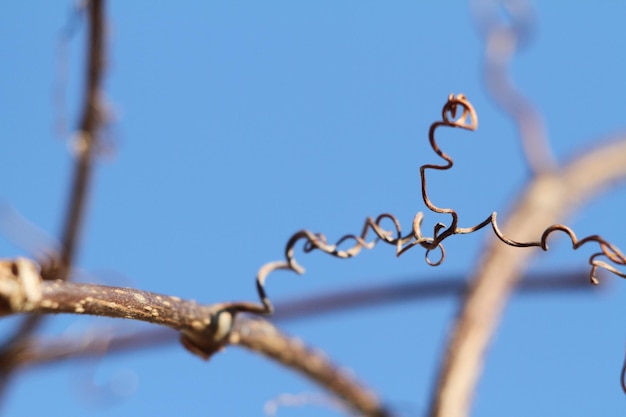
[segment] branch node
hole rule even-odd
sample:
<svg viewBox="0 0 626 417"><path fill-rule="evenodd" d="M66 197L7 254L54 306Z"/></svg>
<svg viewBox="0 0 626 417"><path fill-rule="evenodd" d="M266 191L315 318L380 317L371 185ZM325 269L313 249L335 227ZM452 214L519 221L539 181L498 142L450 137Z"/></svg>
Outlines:
<svg viewBox="0 0 626 417"><path fill-rule="evenodd" d="M0 261L0 315L7 315L15 313L32 311L37 305L42 298L41 279L38 265L32 261L25 258L18 258L11 261Z"/></svg>

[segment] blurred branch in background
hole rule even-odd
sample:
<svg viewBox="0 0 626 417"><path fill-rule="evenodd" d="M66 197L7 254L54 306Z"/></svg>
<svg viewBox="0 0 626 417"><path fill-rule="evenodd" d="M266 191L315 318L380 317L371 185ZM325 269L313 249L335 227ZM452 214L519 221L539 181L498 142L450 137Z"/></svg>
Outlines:
<svg viewBox="0 0 626 417"><path fill-rule="evenodd" d="M533 34L535 23L535 15L529 2L525 0L473 0L471 9L478 29L484 40L485 46L484 79L487 90L493 99L512 119L518 130L527 165L533 174L554 170L557 164L551 150L545 126L541 114L514 85L511 79L510 66L514 54L527 45Z"/></svg>
<svg viewBox="0 0 626 417"><path fill-rule="evenodd" d="M100 129L105 122L104 106L102 96L102 84L105 65L105 33L104 0L91 0L77 7L84 7L88 22L88 32L86 46L85 83L83 101L78 130L75 135L74 150L76 159L68 203L61 238L61 246L59 255L52 255L42 263L42 276L46 279L68 279L75 259L86 208L86 202L91 182L93 163ZM20 345L39 328L43 316L32 315L25 318L0 346L0 397L4 392L14 368L13 356L16 352L16 346Z"/></svg>
<svg viewBox="0 0 626 417"><path fill-rule="evenodd" d="M513 205L503 229L506 235L518 241L532 241L542 235L547 225L561 222L583 204L626 178L626 135L620 135L583 154L557 169L552 159L544 129L538 114L510 84L507 75L507 64L519 41L529 37L530 23L530 9L525 2L513 1L499 3L480 1L474 5L479 25L483 30L487 47L486 77L491 92L502 107L511 114L520 132L528 161L535 174ZM530 259L537 252L507 247L492 236L470 280L470 289L460 309L444 354L431 404L430 415L438 417L457 417L468 416L487 350L507 301ZM509 14L512 25L501 24L496 21L503 10Z"/></svg>
<svg viewBox="0 0 626 417"><path fill-rule="evenodd" d="M68 279L78 247L85 215L89 190L93 173L93 166L101 127L106 123L106 118L102 88L102 83L106 60L105 43L106 34L104 12L104 0L89 0L86 4L88 19L88 31L86 73L86 81L81 115L78 130L74 139L73 147L76 157L68 207L65 218L61 240L61 250L58 268L48 279Z"/></svg>
<svg viewBox="0 0 626 417"><path fill-rule="evenodd" d="M470 280L470 289L463 303L445 352L431 408L431 416L469 416L471 403L482 368L485 353L496 329L505 304L536 251L522 250L503 245L497 238L491 237ZM622 137L621 141L608 143L572 161L555 173L537 175L521 193L503 228L507 234L521 240L531 240L544 233L545 225L560 222L573 213L577 208L617 182L626 180L626 137Z"/></svg>

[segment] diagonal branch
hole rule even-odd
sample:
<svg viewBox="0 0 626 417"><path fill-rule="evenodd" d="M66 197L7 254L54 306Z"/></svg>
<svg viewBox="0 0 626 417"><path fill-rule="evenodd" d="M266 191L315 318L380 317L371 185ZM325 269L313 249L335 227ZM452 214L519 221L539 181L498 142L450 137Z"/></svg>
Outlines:
<svg viewBox="0 0 626 417"><path fill-rule="evenodd" d="M364 415L380 417L391 416L391 413L382 406L374 393L363 387L348 374L329 361L323 353L307 347L301 340L288 337L279 332L272 324L262 318L246 319L238 318L229 337L229 343L238 345L259 353L301 373L340 397L354 410Z"/></svg>
<svg viewBox="0 0 626 417"><path fill-rule="evenodd" d="M134 289L56 281L43 280L36 264L24 258L0 262L0 316L22 313L43 314L71 313L132 319L162 325L180 331L182 344L192 352L205 359L230 344L239 345L276 361L305 375L339 397L351 408L366 416L379 417L391 415L380 403L375 395L342 371L319 351L307 347L301 341L288 337L280 332L270 323L261 319L251 319L236 315L236 303L204 305L174 297Z"/></svg>
<svg viewBox="0 0 626 417"><path fill-rule="evenodd" d="M483 256L471 280L470 289L454 326L443 361L432 402L430 415L440 417L459 417L468 415L476 385L482 369L483 359L504 307L528 262L537 251L521 250L501 244L496 238L492 238L486 248ZM546 224L556 223L570 214L584 202L606 190L616 182L626 180L626 136L622 135L618 141L612 141L573 160L557 172L536 176L519 197L514 209L503 228L508 235L524 240L532 239L543 233Z"/></svg>

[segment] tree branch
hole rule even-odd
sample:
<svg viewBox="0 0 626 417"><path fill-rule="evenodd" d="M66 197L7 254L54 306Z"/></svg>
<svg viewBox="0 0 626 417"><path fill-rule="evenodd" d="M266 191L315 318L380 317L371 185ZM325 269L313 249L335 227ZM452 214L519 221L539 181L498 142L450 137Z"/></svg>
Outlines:
<svg viewBox="0 0 626 417"><path fill-rule="evenodd" d="M471 279L470 289L455 324L445 353L431 407L430 415L440 417L459 417L468 415L474 391L482 369L483 359L506 302L531 258L538 251L524 250L504 245L494 237L489 241L482 258ZM507 234L523 241L535 239L542 234L546 226L561 221L587 200L605 190L615 182L626 178L626 136L621 136L619 141L613 141L584 154L553 173L536 176L521 194L515 207L503 228Z"/></svg>
<svg viewBox="0 0 626 417"><path fill-rule="evenodd" d="M239 345L268 357L303 374L340 397L353 409L367 416L391 416L390 412L382 407L375 394L363 387L351 377L329 361L322 352L306 347L301 340L288 337L282 334L268 321L260 319L244 319L240 316L236 321L232 332L229 337L229 343Z"/></svg>
<svg viewBox="0 0 626 417"><path fill-rule="evenodd" d="M319 351L306 347L302 342L282 334L269 322L259 319L250 319L239 316L235 321L236 311L231 309L236 303L204 305L174 297L133 289L87 284L78 284L60 280L54 281L43 280L36 264L23 258L12 261L0 261L0 316L22 313L47 314L69 313L132 319L170 327L181 332L181 341L187 349L205 359L229 344L239 345L272 359L305 375L336 395L357 411L367 416L378 417L390 415L381 405L375 395L345 374Z"/></svg>
<svg viewBox="0 0 626 417"><path fill-rule="evenodd" d="M97 137L104 120L101 87L105 65L105 39L104 0L89 0L87 7L89 33L87 43L86 81L82 109L82 113L76 138L75 149L77 154L68 206L64 223L58 269L50 279L67 279L74 260L84 218L88 192L91 182L93 161L97 146Z"/></svg>
<svg viewBox="0 0 626 417"><path fill-rule="evenodd" d="M410 281L325 293L277 303L275 313L271 318L271 322L282 322L361 308L369 308L411 300L431 300L437 297L451 297L464 295L468 287L464 277L447 279L437 279L424 282ZM13 364L20 367L43 365L70 359L97 357L107 354L121 353L130 350L153 348L172 344L177 341L176 333L167 329L153 329L130 333L120 329L91 332L82 337L61 337L54 339L35 339L24 343L18 349L19 354L13 355ZM523 294L532 295L556 292L589 290L587 271L580 269L569 271L535 274L523 280L516 290Z"/></svg>

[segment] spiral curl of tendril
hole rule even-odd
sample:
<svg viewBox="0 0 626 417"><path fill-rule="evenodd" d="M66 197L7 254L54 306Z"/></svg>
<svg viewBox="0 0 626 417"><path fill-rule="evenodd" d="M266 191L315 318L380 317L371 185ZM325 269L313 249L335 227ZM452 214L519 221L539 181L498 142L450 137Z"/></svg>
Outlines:
<svg viewBox="0 0 626 417"><path fill-rule="evenodd" d="M265 291L265 281L270 274L277 270L290 270L302 275L306 270L295 260L295 247L300 241L304 241L303 252L307 253L318 250L339 258L350 258L357 255L363 249L371 249L380 241L396 247L396 255L399 256L415 246L421 246L425 251L426 262L432 266L440 265L446 256L442 242L452 235L472 233L490 224L496 236L505 244L515 247L538 247L545 251L549 250L547 240L552 233L559 231L569 236L574 250L589 242L596 242L601 250L591 255L588 262L591 266L590 283L597 284L596 272L599 267L626 279L626 274L620 271L614 266L598 258L603 257L617 265L626 265L626 257L613 245L598 235L592 235L579 240L571 228L560 224L553 225L545 229L539 241L529 242L517 242L505 236L498 226L496 219L497 213L493 212L485 220L471 227L458 227L458 213L453 209L439 207L432 203L427 194L426 179L426 170L449 170L453 165L453 160L441 150L435 139L435 131L440 127L460 128L473 131L477 129L478 119L474 108L464 95L460 94L455 96L451 94L443 107L441 120L435 122L430 126L429 139L432 149L446 163L441 165L425 164L420 167L421 189L423 201L430 211L441 214L449 214L451 218L450 226L443 223L436 223L431 237L423 235L421 229L424 213L419 211L414 217L411 231L403 236L399 221L392 214L384 213L375 218L367 218L360 235L348 234L342 237L334 244L329 244L324 234L301 230L292 235L285 246L285 260L266 263L257 272L256 283L261 305L247 302L226 303L223 308L233 313L244 312L259 314L272 314L273 306ZM440 258L434 262L429 256L434 249L439 249ZM391 229L384 228L382 222L390 223Z"/></svg>

